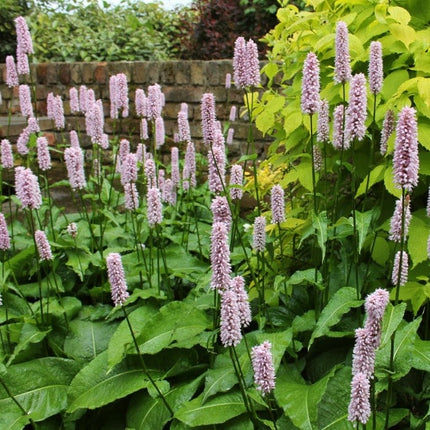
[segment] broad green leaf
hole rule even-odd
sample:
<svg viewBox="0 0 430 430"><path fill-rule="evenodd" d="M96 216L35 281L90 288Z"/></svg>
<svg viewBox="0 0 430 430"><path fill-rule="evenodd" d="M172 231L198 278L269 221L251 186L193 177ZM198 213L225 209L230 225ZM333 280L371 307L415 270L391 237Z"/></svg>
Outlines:
<svg viewBox="0 0 430 430"><path fill-rule="evenodd" d="M69 406L67 410L70 414L79 409L95 409L127 396L132 393L144 388L148 385L148 381L142 369L141 365L137 359L128 358L117 365L108 372L108 354L106 350L98 356L80 371L71 382L69 390Z"/></svg>
<svg viewBox="0 0 430 430"><path fill-rule="evenodd" d="M270 128L273 127L274 123L274 115L272 112L266 111L263 110L256 118L255 124L259 131L260 130L263 134L263 135L267 133Z"/></svg>
<svg viewBox="0 0 430 430"><path fill-rule="evenodd" d="M184 277L184 275L196 272L199 273L205 273L208 269L208 265L198 259L187 253L183 246L173 245L165 248L165 256L167 261L167 265L169 272L176 276L180 277Z"/></svg>
<svg viewBox="0 0 430 430"><path fill-rule="evenodd" d="M275 397L279 405L291 420L295 426L302 430L312 430L316 428L318 406L325 392L328 383L335 373L335 367L326 376L317 382L311 385L296 382L284 369L277 377L275 392Z"/></svg>
<svg viewBox="0 0 430 430"><path fill-rule="evenodd" d="M428 78L421 77L418 81L418 91L420 96L428 107L430 107L430 79Z"/></svg>
<svg viewBox="0 0 430 430"><path fill-rule="evenodd" d="M389 8L388 6L388 11L389 15L393 18L399 23L405 25L407 25L411 19L409 12L405 9L401 7L394 6L390 6Z"/></svg>
<svg viewBox="0 0 430 430"><path fill-rule="evenodd" d="M287 285L297 285L303 283L308 283L318 285L322 283L322 274L318 271L315 273L315 269L305 269L307 270L298 271L294 272L288 279L286 282ZM316 273L316 281L315 279L315 275Z"/></svg>
<svg viewBox="0 0 430 430"><path fill-rule="evenodd" d="M390 99L396 92L401 84L409 79L409 73L405 70L396 70L385 77L383 86L382 91L383 98L386 100Z"/></svg>
<svg viewBox="0 0 430 430"><path fill-rule="evenodd" d="M411 27L407 25L401 24L393 23L388 26L390 27L389 28L391 33L395 38L399 40L407 47L408 49L410 44L416 40L416 34L415 30Z"/></svg>
<svg viewBox="0 0 430 430"><path fill-rule="evenodd" d="M149 321L145 325L142 329L141 335L137 339L141 352L145 354L154 354L168 347L175 347L177 343L193 338L212 326L212 322L204 311L196 308L191 304L183 302L171 302L161 308L159 312Z"/></svg>
<svg viewBox="0 0 430 430"><path fill-rule="evenodd" d="M124 319L110 338L108 346L108 365L110 369L122 360L130 349L135 348L127 321ZM150 321L157 312L157 308L149 303L145 303L128 315L128 316L133 332L136 337L140 336L146 323Z"/></svg>
<svg viewBox="0 0 430 430"><path fill-rule="evenodd" d="M394 176L393 175L393 168L391 163L385 171L384 176L384 183L386 188L388 192L398 198L402 197L401 196L401 189L396 187L393 180Z"/></svg>
<svg viewBox="0 0 430 430"><path fill-rule="evenodd" d="M406 309L406 303L400 303L393 307L389 302L388 304L383 317L381 342L379 348L383 348L390 340L393 333L397 328L402 320L404 314Z"/></svg>
<svg viewBox="0 0 430 430"><path fill-rule="evenodd" d="M427 150L430 150L430 124L427 120L426 122L424 119L418 122L418 137L420 144L424 146Z"/></svg>
<svg viewBox="0 0 430 430"><path fill-rule="evenodd" d="M413 346L411 355L412 367L416 369L422 370L426 372L430 372L430 341L425 341L417 338Z"/></svg>
<svg viewBox="0 0 430 430"><path fill-rule="evenodd" d="M417 315L419 310L424 303L430 299L430 282L428 282L424 285L418 282L410 281L404 285L400 287L399 296L400 300L410 301L412 306L413 311L415 316Z"/></svg>
<svg viewBox="0 0 430 430"><path fill-rule="evenodd" d="M374 213L375 211L371 210L366 212L362 213L358 211L355 211L356 221L356 227L358 234L358 253L360 253L363 245L366 239ZM352 218L351 221L352 223Z"/></svg>
<svg viewBox="0 0 430 430"><path fill-rule="evenodd" d="M307 189L310 192L314 191L313 190L312 175L312 168L310 159L302 159L300 163L295 168L297 172L299 181L303 187Z"/></svg>
<svg viewBox="0 0 430 430"><path fill-rule="evenodd" d="M390 252L390 247L386 239L383 238L378 236L375 241L374 244L372 253L372 257L375 262L384 267L389 258Z"/></svg>
<svg viewBox="0 0 430 430"><path fill-rule="evenodd" d="M24 362L10 366L2 379L15 398L30 415L34 421L42 421L66 409L67 405L67 390L70 383L79 368L75 361L54 357L47 357ZM12 400L2 386L0 386L0 429L23 428L15 426L17 421L22 422L22 412Z"/></svg>
<svg viewBox="0 0 430 430"><path fill-rule="evenodd" d="M382 164L381 164L377 166L365 177L365 178L361 183L358 188L356 193L355 198L357 198L362 195L365 194L367 188L369 191L371 187L375 184L383 180L386 167Z"/></svg>
<svg viewBox="0 0 430 430"><path fill-rule="evenodd" d="M329 381L325 392L318 406L318 423L317 428L323 430L353 430L354 428L353 424L347 419L348 415L348 407L350 400L350 385L352 377L352 369L348 365L338 370Z"/></svg>
<svg viewBox="0 0 430 430"><path fill-rule="evenodd" d="M322 211L317 214L319 215L312 214L313 225L316 231L317 240L322 253L322 261L324 261L326 252L327 232L328 220L327 215L325 211Z"/></svg>
<svg viewBox="0 0 430 430"><path fill-rule="evenodd" d="M202 401L203 394L187 403L175 413L174 417L189 426L192 427L207 425L221 424L235 417L240 415L246 411L242 396L237 390L229 393L219 395L209 400L203 404Z"/></svg>
<svg viewBox="0 0 430 430"><path fill-rule="evenodd" d="M359 307L362 303L362 301L357 299L357 294L355 288L349 287L343 287L334 294L326 306L322 311L320 316L316 324L316 327L310 339L308 348L310 348L314 340L319 337L329 334L330 328L339 322L342 316L352 308Z"/></svg>
<svg viewBox="0 0 430 430"><path fill-rule="evenodd" d="M110 323L99 321L80 320L76 319L69 323L69 330L64 342L64 351L68 357L72 358L78 361L83 360L92 360L100 353L106 349L113 333L117 327L119 323Z"/></svg>
<svg viewBox="0 0 430 430"><path fill-rule="evenodd" d="M412 268L416 267L418 264L428 260L427 249L427 241L430 229L430 218L426 214L425 209L421 209L418 211L414 212L409 226L409 232L408 249L410 257L412 261Z"/></svg>
<svg viewBox="0 0 430 430"><path fill-rule="evenodd" d="M162 430L164 426L170 419L170 414L163 401L160 397L153 398L143 391L134 395L131 400L127 412L127 423L128 427L138 430ZM202 378L198 377L189 383L172 387L170 391L165 396L168 403L173 410L179 409L184 403L189 401L199 387Z"/></svg>

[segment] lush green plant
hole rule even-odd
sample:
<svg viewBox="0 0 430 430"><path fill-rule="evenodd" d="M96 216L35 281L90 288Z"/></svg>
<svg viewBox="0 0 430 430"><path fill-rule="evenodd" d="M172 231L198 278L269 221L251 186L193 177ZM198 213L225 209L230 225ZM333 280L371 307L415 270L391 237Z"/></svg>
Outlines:
<svg viewBox="0 0 430 430"><path fill-rule="evenodd" d="M164 10L158 3L147 3L124 0L115 6L111 6L106 1L101 5L96 1L84 2L80 0L71 1L61 1L54 4L40 4L32 10L29 23L35 42L35 57L37 61L80 61L161 60L171 58L176 56L175 40L179 32L178 20L175 12Z"/></svg>

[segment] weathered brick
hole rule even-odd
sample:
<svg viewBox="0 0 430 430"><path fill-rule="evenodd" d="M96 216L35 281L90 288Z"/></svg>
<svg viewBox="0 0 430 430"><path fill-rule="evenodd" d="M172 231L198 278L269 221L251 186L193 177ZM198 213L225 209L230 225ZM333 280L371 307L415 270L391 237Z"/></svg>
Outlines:
<svg viewBox="0 0 430 430"><path fill-rule="evenodd" d="M48 63L46 78L48 84L54 84L58 83L57 64L58 63Z"/></svg>
<svg viewBox="0 0 430 430"><path fill-rule="evenodd" d="M106 84L107 82L107 63L105 62L99 62L95 68L94 73L95 80L97 83Z"/></svg>
<svg viewBox="0 0 430 430"><path fill-rule="evenodd" d="M67 85L69 85L71 81L71 77L70 64L66 63L62 63L59 65L58 72L59 80L62 84Z"/></svg>
<svg viewBox="0 0 430 430"><path fill-rule="evenodd" d="M78 85L82 83L82 63L73 63L71 66L71 80L73 84Z"/></svg>
<svg viewBox="0 0 430 430"><path fill-rule="evenodd" d="M90 84L94 83L94 63L83 63L82 66L82 80L84 84Z"/></svg>

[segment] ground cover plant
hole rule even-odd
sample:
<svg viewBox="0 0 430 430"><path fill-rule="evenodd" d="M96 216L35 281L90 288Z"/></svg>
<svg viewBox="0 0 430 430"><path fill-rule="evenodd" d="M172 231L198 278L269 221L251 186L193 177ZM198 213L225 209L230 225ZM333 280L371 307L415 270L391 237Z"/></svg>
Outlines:
<svg viewBox="0 0 430 430"><path fill-rule="evenodd" d="M46 112L63 138L52 148L38 128L32 85L20 84L20 77L28 75L33 45L24 18L16 18L18 45L16 57L7 57L7 85L18 88L20 109L28 124L12 147L8 138L1 141L2 206L0 220L1 278L0 338L0 428L130 429L167 428L279 429L428 428L430 351L429 330L429 156L427 66L422 54L430 37L403 7L373 4L364 0L350 7L348 3L311 1L314 11L302 12L288 5L278 11L279 24L267 38L272 51L262 73L267 79L267 89L261 83L256 43L237 37L232 74L226 77L226 86L234 85L243 90L244 104L240 114L249 120L248 151L238 160L229 160L228 147L237 112L223 125L217 121L214 96L210 91L202 96L201 111L204 154L196 154L187 119L187 105L178 106L178 127L167 166L161 156L165 142L162 87L155 83L130 95L124 73L109 77L110 117L114 130L133 108L141 119L141 140L133 143L116 133L105 135L103 104L88 87L71 88L67 101L50 93ZM252 125L274 137L267 160L257 161ZM53 199L53 187L69 186L76 210L67 214ZM49 180L50 158L59 153L69 180L53 184ZM65 130L64 107L85 116L85 130ZM245 192L253 196L256 208L250 213L241 212L240 201ZM93 144L85 153L79 143L86 134Z"/></svg>

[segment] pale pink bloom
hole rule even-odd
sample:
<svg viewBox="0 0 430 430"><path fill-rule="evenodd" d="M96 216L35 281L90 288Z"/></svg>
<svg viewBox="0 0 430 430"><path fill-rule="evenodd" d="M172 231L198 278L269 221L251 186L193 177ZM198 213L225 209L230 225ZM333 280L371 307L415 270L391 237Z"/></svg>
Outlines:
<svg viewBox="0 0 430 430"><path fill-rule="evenodd" d="M272 354L271 351L271 344L269 341L265 341L260 345L254 346L251 351L252 366L254 373L254 382L258 390L262 392L263 395L268 395L275 387L275 373Z"/></svg>
<svg viewBox="0 0 430 430"><path fill-rule="evenodd" d="M80 111L79 102L79 96L78 91L75 87L71 87L69 91L69 93L70 101L69 101L71 113L77 113Z"/></svg>
<svg viewBox="0 0 430 430"><path fill-rule="evenodd" d="M55 97L53 93L51 92L49 93L48 93L46 101L47 109L47 117L50 119L54 119L54 111Z"/></svg>
<svg viewBox="0 0 430 430"><path fill-rule="evenodd" d="M81 112L86 113L88 104L88 89L85 85L81 85L79 88L79 103Z"/></svg>
<svg viewBox="0 0 430 430"><path fill-rule="evenodd" d="M1 164L3 169L13 168L14 162L13 158L12 147L8 139L2 139L1 142L0 146L0 150Z"/></svg>
<svg viewBox="0 0 430 430"><path fill-rule="evenodd" d="M248 295L245 289L245 279L241 276L235 276L231 281L230 289L236 293L236 298L237 302L238 310L241 326L246 327L250 324L252 320L250 304L249 303Z"/></svg>
<svg viewBox="0 0 430 430"><path fill-rule="evenodd" d="M161 191L162 197L162 201L166 201L166 199L164 194L165 188L164 190L165 180L165 170L163 169L159 169L158 174L157 182L157 186Z"/></svg>
<svg viewBox="0 0 430 430"><path fill-rule="evenodd" d="M125 158L130 152L130 142L126 139L122 139L120 140L118 156L117 158L116 169L117 173L121 173L122 167L122 163L124 162Z"/></svg>
<svg viewBox="0 0 430 430"><path fill-rule="evenodd" d="M97 144L101 145L103 141L104 117L102 102L101 100L97 100L92 106L88 107L87 111L85 115L86 123L87 133L91 138L91 142Z"/></svg>
<svg viewBox="0 0 430 430"><path fill-rule="evenodd" d="M144 117L148 116L147 115L147 99L144 90L139 88L140 89L136 89L135 94L135 107L137 116Z"/></svg>
<svg viewBox="0 0 430 430"><path fill-rule="evenodd" d="M138 173L137 162L137 158L136 154L129 152L125 157L122 163L121 168L121 183L124 187L128 183L137 181Z"/></svg>
<svg viewBox="0 0 430 430"><path fill-rule="evenodd" d="M228 131L226 141L227 144L230 145L233 143L234 134L234 130L233 128L229 128Z"/></svg>
<svg viewBox="0 0 430 430"><path fill-rule="evenodd" d="M351 398L350 403L348 409L348 420L352 422L357 421L361 422L362 424L366 424L369 418L371 413L370 400L370 384L368 379L365 374L361 373L357 373L353 378L351 384Z"/></svg>
<svg viewBox="0 0 430 430"><path fill-rule="evenodd" d="M32 54L34 53L31 35L29 31L28 26L24 17L20 16L15 19L16 30L17 44L17 51L27 54Z"/></svg>
<svg viewBox="0 0 430 430"><path fill-rule="evenodd" d="M36 133L40 132L40 129L38 121L35 117L29 117L27 123L28 123L27 127L30 134L32 133Z"/></svg>
<svg viewBox="0 0 430 430"><path fill-rule="evenodd" d="M348 106L346 110L345 123L345 142L351 142L356 139L360 141L364 138L366 131L365 123L367 116L367 106L366 79L364 74L360 73L353 76L350 83L349 100Z"/></svg>
<svg viewBox="0 0 430 430"><path fill-rule="evenodd" d="M61 98L62 97L58 95L54 97L53 110L53 117L56 129L63 129L65 126L65 121L63 103Z"/></svg>
<svg viewBox="0 0 430 430"><path fill-rule="evenodd" d="M241 325L237 301L235 292L231 290L227 290L223 292L221 299L220 322L220 338L224 347L231 346L235 346L242 340Z"/></svg>
<svg viewBox="0 0 430 430"><path fill-rule="evenodd" d="M392 217L390 221L390 234L389 239L396 242L400 242L402 237L402 213L404 209L403 236L404 240L408 234L409 226L412 215L411 216L409 196L408 198L407 196L404 203L402 199L398 199L396 202L396 206Z"/></svg>
<svg viewBox="0 0 430 430"><path fill-rule="evenodd" d="M266 234L265 230L266 224L266 218L263 216L259 216L254 219L253 238L253 243L252 248L257 252L264 252L266 244Z"/></svg>
<svg viewBox="0 0 430 430"><path fill-rule="evenodd" d="M355 343L353 351L352 372L353 376L359 373L365 374L368 379L373 378L376 350L371 336L369 336L369 332L364 328L359 328L355 330Z"/></svg>
<svg viewBox="0 0 430 430"><path fill-rule="evenodd" d="M109 79L109 84L110 106L110 115L111 119L117 119L118 117L119 90L118 85L118 79L117 75L112 75ZM82 107L82 102L81 105Z"/></svg>
<svg viewBox="0 0 430 430"><path fill-rule="evenodd" d="M150 227L154 227L156 225L161 223L163 219L162 209L161 196L159 189L155 187L153 187L148 190L147 197L147 215L148 223Z"/></svg>
<svg viewBox="0 0 430 430"><path fill-rule="evenodd" d="M77 132L73 130L71 130L70 133L70 143L71 147L76 147L80 148L79 140Z"/></svg>
<svg viewBox="0 0 430 430"><path fill-rule="evenodd" d="M25 168L21 166L15 167L15 186L16 194L18 198L21 202L23 208L36 209L40 207L42 203L42 199L39 185L37 177L33 173L30 168Z"/></svg>
<svg viewBox="0 0 430 430"><path fill-rule="evenodd" d="M122 306L125 302L129 295L127 291L127 286L124 271L120 254L116 253L111 253L106 257L108 278L111 286L111 294L112 300L115 306L121 305Z"/></svg>
<svg viewBox="0 0 430 430"><path fill-rule="evenodd" d="M147 182L148 189L155 187L157 182L156 177L156 168L154 160L151 158L147 158L145 161L144 170Z"/></svg>
<svg viewBox="0 0 430 430"><path fill-rule="evenodd" d="M247 86L258 86L260 83L260 73L258 55L258 50L257 45L254 41L250 39L246 44L246 57L247 79Z"/></svg>
<svg viewBox="0 0 430 430"><path fill-rule="evenodd" d="M211 248L210 253L212 274L211 283L211 288L216 289L221 292L225 291L229 288L231 280L230 276L231 272L230 257L230 252L228 242L228 229L224 222L214 222L212 226L211 239Z"/></svg>
<svg viewBox="0 0 430 430"><path fill-rule="evenodd" d="M277 224L281 223L285 221L285 211L284 192L283 188L278 184L273 186L271 190L271 200L272 220L272 224Z"/></svg>
<svg viewBox="0 0 430 430"><path fill-rule="evenodd" d="M338 21L336 28L335 49L335 68L334 79L336 83L344 83L350 80L351 78L350 56L349 52L348 31L346 23L342 21Z"/></svg>
<svg viewBox="0 0 430 430"><path fill-rule="evenodd" d="M173 206L175 206L177 201L177 198L176 187L174 183L171 179L166 179L164 184L163 195L163 200L169 204Z"/></svg>
<svg viewBox="0 0 430 430"><path fill-rule="evenodd" d="M232 105L230 111L229 116L229 120L230 122L234 122L236 120L237 108L235 105Z"/></svg>
<svg viewBox="0 0 430 430"><path fill-rule="evenodd" d="M226 160L225 151L218 147L213 146L208 155L208 167L209 179L208 177L209 190L215 193L220 193L223 189L223 185L225 182L225 168Z"/></svg>
<svg viewBox="0 0 430 430"><path fill-rule="evenodd" d="M389 109L386 113L384 119L382 127L380 142L380 151L381 155L385 156L387 149L387 143L389 138L394 131L395 127L395 120L394 113L393 111Z"/></svg>
<svg viewBox="0 0 430 430"><path fill-rule="evenodd" d="M144 153L146 152L146 148L144 144L139 142L136 148L136 155L138 163L143 163L144 161Z"/></svg>
<svg viewBox="0 0 430 430"><path fill-rule="evenodd" d="M247 85L247 48L245 39L242 37L238 37L235 42L233 61L234 77L233 77L236 88L245 88Z"/></svg>
<svg viewBox="0 0 430 430"><path fill-rule="evenodd" d="M4 216L3 213L0 213L0 248L3 252L10 248L10 239L9 234L7 228L7 224Z"/></svg>
<svg viewBox="0 0 430 430"><path fill-rule="evenodd" d="M164 122L163 118L160 116L155 119L155 134L156 148L159 149L165 142L165 131Z"/></svg>
<svg viewBox="0 0 430 430"><path fill-rule="evenodd" d="M125 209L133 211L137 209L139 206L139 196L138 191L134 182L128 182L124 184L124 195L125 201L124 205Z"/></svg>
<svg viewBox="0 0 430 430"><path fill-rule="evenodd" d="M382 50L382 46L380 42L376 41L372 41L370 45L370 53L368 73L369 84L370 90L373 94L377 94L381 91L383 83L383 69Z"/></svg>
<svg viewBox="0 0 430 430"><path fill-rule="evenodd" d="M108 149L109 147L109 138L107 134L103 132L101 140L99 143L99 146L103 149Z"/></svg>
<svg viewBox="0 0 430 430"><path fill-rule="evenodd" d="M171 150L171 178L174 185L177 186L180 182L179 158L179 152L177 147L172 147Z"/></svg>
<svg viewBox="0 0 430 430"><path fill-rule="evenodd" d="M196 184L196 167L195 154L195 150L193 142L189 141L186 149L184 166L183 171L183 186L184 190L188 189L190 185L195 188Z"/></svg>
<svg viewBox="0 0 430 430"><path fill-rule="evenodd" d="M18 153L22 155L25 155L29 153L28 142L29 142L30 134L29 130L27 127L22 130L17 140L16 147Z"/></svg>
<svg viewBox="0 0 430 430"><path fill-rule="evenodd" d="M372 293L367 296L365 300L365 309L369 319L374 320L382 321L383 316L386 308L389 302L389 294L387 290L379 288Z"/></svg>
<svg viewBox="0 0 430 430"><path fill-rule="evenodd" d="M312 52L309 52L304 62L303 69L302 85L301 104L302 112L311 115L317 113L319 108L320 100L319 92L320 90L319 63L316 55Z"/></svg>
<svg viewBox="0 0 430 430"><path fill-rule="evenodd" d="M147 120L146 118L142 118L140 125L140 135L141 139L146 140L150 139L149 138L148 131L148 125Z"/></svg>
<svg viewBox="0 0 430 430"><path fill-rule="evenodd" d="M231 80L232 78L231 73L226 73L225 82L225 87L226 89L230 89L231 87Z"/></svg>
<svg viewBox="0 0 430 430"><path fill-rule="evenodd" d="M78 227L76 223L72 222L67 226L67 232L72 238L76 238L78 231Z"/></svg>
<svg viewBox="0 0 430 430"><path fill-rule="evenodd" d="M23 84L19 86L19 97L20 109L23 116L28 117L34 117L33 110L31 99L30 87L27 85Z"/></svg>
<svg viewBox="0 0 430 430"><path fill-rule="evenodd" d="M187 119L188 117L188 104L184 102L182 102L180 106L180 111L186 114Z"/></svg>
<svg viewBox="0 0 430 430"><path fill-rule="evenodd" d="M64 158L68 174L69 180L70 185L73 190L85 188L86 184L84 168L84 156L83 152L80 147L70 147L65 149L64 154Z"/></svg>
<svg viewBox="0 0 430 430"><path fill-rule="evenodd" d="M42 261L49 260L53 260L53 257L50 245L48 240L44 232L40 230L36 230L34 234L38 252L39 256Z"/></svg>
<svg viewBox="0 0 430 430"><path fill-rule="evenodd" d="M42 136L37 138L37 155L38 163L40 170L45 171L50 169L51 167L51 159L49 151L48 142L47 138Z"/></svg>
<svg viewBox="0 0 430 430"><path fill-rule="evenodd" d="M159 84L155 84L148 87L147 105L148 111L147 115L149 120L155 120L156 118L161 116L162 109L164 104L163 101L163 95Z"/></svg>
<svg viewBox="0 0 430 430"><path fill-rule="evenodd" d="M324 143L329 141L329 105L327 100L323 99L320 103L318 112L317 133L317 141Z"/></svg>
<svg viewBox="0 0 430 430"><path fill-rule="evenodd" d="M320 171L322 167L323 162L322 153L320 147L316 145L314 145L313 148L313 164L315 171Z"/></svg>
<svg viewBox="0 0 430 430"><path fill-rule="evenodd" d="M394 154L393 158L394 176L394 181L397 187L404 188L410 192L418 183L419 158L418 157L418 137L416 115L415 109L410 107L404 107L399 115L396 127L396 134Z"/></svg>
<svg viewBox="0 0 430 430"><path fill-rule="evenodd" d="M190 127L189 125L187 113L182 110L178 112L178 137L180 142L187 142L191 141L191 136Z"/></svg>
<svg viewBox="0 0 430 430"><path fill-rule="evenodd" d="M14 57L10 55L6 57L6 83L9 88L14 87L19 85L19 81L17 72L15 64Z"/></svg>
<svg viewBox="0 0 430 430"><path fill-rule="evenodd" d="M392 282L394 286L401 285L399 286L404 286L408 280L408 254L404 251L397 251L395 255L394 260L392 274Z"/></svg>
<svg viewBox="0 0 430 430"><path fill-rule="evenodd" d="M30 73L30 67L28 57L28 55L18 50L16 52L16 57L17 61L16 63L18 75L29 75Z"/></svg>
<svg viewBox="0 0 430 430"><path fill-rule="evenodd" d="M120 111L122 109L121 115L124 118L128 117L129 113L129 106L128 89L127 76L123 73L117 74L117 79L116 83L118 87L118 94L117 107Z"/></svg>
<svg viewBox="0 0 430 430"><path fill-rule="evenodd" d="M232 218L230 208L226 197L222 196L217 196L212 200L211 207L211 211L213 215L213 222L224 222L229 230L230 229Z"/></svg>
<svg viewBox="0 0 430 430"><path fill-rule="evenodd" d="M344 117L345 109L343 105L339 105L334 109L333 122L333 140L332 142L335 149L339 150L348 149L350 145L350 142L345 140L344 129Z"/></svg>
<svg viewBox="0 0 430 430"><path fill-rule="evenodd" d="M237 185L242 186L243 184L243 169L241 165L236 164L232 166L230 174L230 195L232 199L241 199L243 195L243 191L242 188L235 187L233 187Z"/></svg>
<svg viewBox="0 0 430 430"><path fill-rule="evenodd" d="M207 145L211 145L213 142L216 129L216 116L215 99L213 93L206 93L202 95L201 106L201 117L202 121L201 125L202 129L203 142Z"/></svg>

